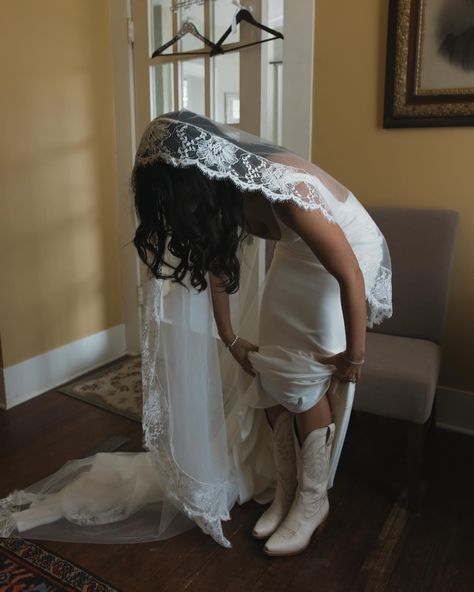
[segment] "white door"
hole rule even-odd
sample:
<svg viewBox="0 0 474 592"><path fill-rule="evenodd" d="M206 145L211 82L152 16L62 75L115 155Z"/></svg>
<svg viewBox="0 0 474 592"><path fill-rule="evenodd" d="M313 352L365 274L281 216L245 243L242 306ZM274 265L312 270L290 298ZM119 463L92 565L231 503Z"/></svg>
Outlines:
<svg viewBox="0 0 474 592"><path fill-rule="evenodd" d="M172 10L177 3L170 0L133 0L132 7L135 32L134 56L135 70L137 137L139 137L149 120L164 112L185 108L224 123L230 123L257 135L263 132L262 114L268 111L263 87L266 83L268 62L273 62L281 54L282 40L277 40L211 58L205 55L206 49L203 42L188 34L155 59L150 58L153 51L173 38L185 21L190 20L206 38L215 42L231 24L236 7L230 0L208 1L185 8ZM250 0L244 4L250 8L255 19L281 29L283 17L283 0ZM225 43L235 45L256 40L261 32L243 22ZM272 6L271 23L266 16L268 3ZM172 56L173 53L192 51L195 55Z"/></svg>
<svg viewBox="0 0 474 592"><path fill-rule="evenodd" d="M210 0L185 8L173 9L178 2L174 0L131 0L128 10L133 26L132 50L134 95L133 102L135 135L137 143L145 127L152 118L166 112L185 108L282 144L308 158L310 149L313 27L313 0L298 0L298 10L295 14L295 0L246 0L243 4L250 9L256 20L284 33L286 40L275 40L211 58L207 57L203 42L188 34L158 57L151 59L152 52L172 38L188 18L206 38L216 41L231 23L236 7L231 0ZM127 339L129 351L136 351L140 333L140 291L136 286L124 285L124 302L136 302L137 315L126 318ZM261 31L243 22L225 43L238 45L260 39ZM259 274L261 283L264 273L264 241L257 239L254 246L259 250ZM172 53L192 51L194 55L173 56ZM129 258L124 262L128 267L137 265ZM291 68L291 73L286 71L286 62ZM132 278L133 272L125 275Z"/></svg>

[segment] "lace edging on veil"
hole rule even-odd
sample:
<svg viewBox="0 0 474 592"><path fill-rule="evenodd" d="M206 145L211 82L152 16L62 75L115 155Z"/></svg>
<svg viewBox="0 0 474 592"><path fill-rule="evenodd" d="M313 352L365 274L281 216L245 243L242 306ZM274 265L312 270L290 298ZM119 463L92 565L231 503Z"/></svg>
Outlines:
<svg viewBox="0 0 474 592"><path fill-rule="evenodd" d="M319 210L329 223L337 223L336 217L321 192L320 181L313 175L300 168L274 161L255 153L246 150L229 139L223 138L189 122L160 115L146 129L137 152L136 166L147 166L158 160L162 160L176 167L197 166L208 178L229 179L237 186L245 190L257 190L262 192L272 201L292 201L305 210ZM378 266L376 279L367 291L367 328L379 323L392 315L391 290L391 270L380 262Z"/></svg>
<svg viewBox="0 0 474 592"><path fill-rule="evenodd" d="M368 294L366 295L368 312L367 317L367 327L370 328L381 323L392 316L392 274L390 270L380 264L375 281Z"/></svg>
<svg viewBox="0 0 474 592"><path fill-rule="evenodd" d="M161 385L156 366L156 356L154 352L158 352L160 338L159 334L161 295L164 281L151 278L149 282L144 314L143 331L142 379L144 396L143 409L143 419L144 445L152 454L152 460L160 471L164 471L166 478L166 496L176 507L221 545L229 548L233 546L223 534L221 520L230 520L228 508L228 492L232 485L228 482L213 484L198 481L179 468L173 456L169 423L170 415L165 389Z"/></svg>
<svg viewBox="0 0 474 592"><path fill-rule="evenodd" d="M176 167L197 166L205 175L212 179L229 179L241 189L252 191L262 191L271 201L293 201L306 210L319 210L329 222L335 223L335 219L326 201L321 195L317 180L314 176L299 168L273 161L245 150L232 142L186 122L161 117L146 129L139 147L136 165L145 166L158 160L162 160Z"/></svg>

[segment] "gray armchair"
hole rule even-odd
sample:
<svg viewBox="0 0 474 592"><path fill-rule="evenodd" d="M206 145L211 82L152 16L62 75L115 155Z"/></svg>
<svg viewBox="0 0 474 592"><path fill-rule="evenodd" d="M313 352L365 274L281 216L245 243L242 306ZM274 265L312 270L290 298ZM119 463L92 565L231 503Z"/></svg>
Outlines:
<svg viewBox="0 0 474 592"><path fill-rule="evenodd" d="M367 332L366 361L361 377L356 389L353 409L399 420L405 423L407 440L406 455L407 482L406 487L406 506L415 511L420 507L424 442L427 431L435 426L435 396L441 360L441 340L444 324L455 242L459 220L458 212L452 210L385 207L368 207L369 212L386 238L390 250L393 270L393 316Z"/></svg>

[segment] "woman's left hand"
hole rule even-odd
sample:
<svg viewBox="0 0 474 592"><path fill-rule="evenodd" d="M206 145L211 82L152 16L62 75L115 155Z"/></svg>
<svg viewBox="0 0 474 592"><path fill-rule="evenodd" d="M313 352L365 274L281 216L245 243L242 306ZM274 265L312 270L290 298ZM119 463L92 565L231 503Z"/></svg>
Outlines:
<svg viewBox="0 0 474 592"><path fill-rule="evenodd" d="M352 364L344 359L347 357L346 352L341 352L332 356L318 357L319 361L325 364L333 364L337 369L334 375L340 382L357 382L361 375L362 365L358 365Z"/></svg>

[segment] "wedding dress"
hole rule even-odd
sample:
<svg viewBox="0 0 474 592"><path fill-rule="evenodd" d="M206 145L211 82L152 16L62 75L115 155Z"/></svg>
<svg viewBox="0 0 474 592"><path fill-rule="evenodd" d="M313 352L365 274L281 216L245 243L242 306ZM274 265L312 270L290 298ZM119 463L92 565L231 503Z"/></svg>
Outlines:
<svg viewBox="0 0 474 592"><path fill-rule="evenodd" d="M232 546L222 531L222 521L229 520L232 507L252 499L264 504L272 499L276 478L270 429L263 408L280 403L295 412L305 411L328 394L337 430L332 449L328 488L332 487L349 420L355 389L354 383L341 383L333 378L336 367L320 362L318 358L345 350L345 335L338 283L299 236L277 218L281 234L265 282L258 281L261 261L260 238L246 239L239 254L242 274L238 293L230 295L232 324L236 333L259 345L259 351L248 354L257 376L246 375L217 337L209 288L199 293L167 280L149 278L146 287L142 337L143 417L143 442L146 451L133 453L109 452L70 461L53 474L20 491L16 490L0 501L0 536L20 536L33 539L104 543L129 543L159 540L174 536L197 525L224 547ZM330 222L340 225L356 256L364 276L367 302L367 327L391 317L391 269L388 248L382 233L354 194L320 168L283 149L229 126L223 126L185 110L161 116L149 124L138 150L135 166L148 166L159 158L175 166L196 166L210 178L228 178L244 190L259 190L271 201L291 199L302 208L317 210Z"/></svg>

